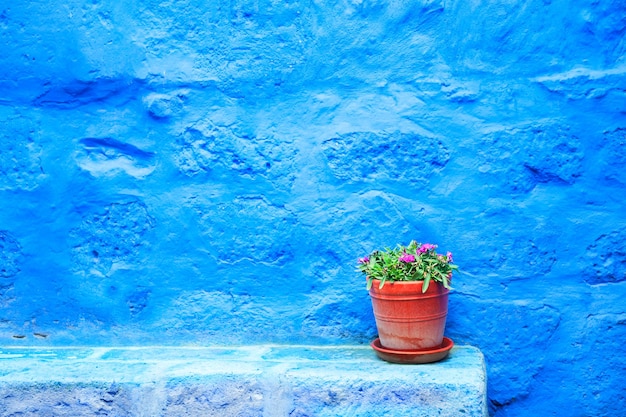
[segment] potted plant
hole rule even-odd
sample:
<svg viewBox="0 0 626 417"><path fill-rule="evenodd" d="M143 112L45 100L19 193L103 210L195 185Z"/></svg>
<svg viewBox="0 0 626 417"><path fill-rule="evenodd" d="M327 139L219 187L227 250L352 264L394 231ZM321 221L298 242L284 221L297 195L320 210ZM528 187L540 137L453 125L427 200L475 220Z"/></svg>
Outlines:
<svg viewBox="0 0 626 417"><path fill-rule="evenodd" d="M399 245L395 249L376 250L369 255L358 260L358 269L366 276L367 286L371 299L379 337L371 346L402 355L412 353L414 357L419 357L452 345L452 341L444 337L444 332L447 314L448 296L452 274L458 267L454 264L450 251L445 255L437 253L437 245L427 243L422 244L412 240L407 246Z"/></svg>

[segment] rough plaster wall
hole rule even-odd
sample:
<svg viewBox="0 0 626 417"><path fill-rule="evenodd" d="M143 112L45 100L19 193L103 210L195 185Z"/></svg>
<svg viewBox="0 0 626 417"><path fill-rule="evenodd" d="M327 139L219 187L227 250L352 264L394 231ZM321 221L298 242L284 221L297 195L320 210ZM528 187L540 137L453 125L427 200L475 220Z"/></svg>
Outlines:
<svg viewBox="0 0 626 417"><path fill-rule="evenodd" d="M488 359L491 409L498 416L561 415L564 409L581 416L618 415L625 407L626 364L622 342L626 336L626 216L623 206L626 182L625 3L620 0L444 1L199 1L14 1L0 7L0 339L3 344L232 344L266 342L306 343L368 343L376 334L363 280L354 271L355 260L372 249L414 239L433 242L452 252L464 271L455 280L447 334L458 342L480 346Z"/></svg>

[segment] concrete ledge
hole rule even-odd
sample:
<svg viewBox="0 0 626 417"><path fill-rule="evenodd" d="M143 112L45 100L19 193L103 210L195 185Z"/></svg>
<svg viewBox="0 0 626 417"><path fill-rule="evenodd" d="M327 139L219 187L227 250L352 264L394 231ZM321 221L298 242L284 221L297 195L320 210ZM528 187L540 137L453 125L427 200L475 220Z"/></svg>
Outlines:
<svg viewBox="0 0 626 417"><path fill-rule="evenodd" d="M454 347L447 359L439 363L423 365L397 365L380 361L369 346L290 346L263 345L242 347L206 347L42 348L0 348L0 416L11 416L262 416L486 416L486 376L483 356L478 349L467 346Z"/></svg>

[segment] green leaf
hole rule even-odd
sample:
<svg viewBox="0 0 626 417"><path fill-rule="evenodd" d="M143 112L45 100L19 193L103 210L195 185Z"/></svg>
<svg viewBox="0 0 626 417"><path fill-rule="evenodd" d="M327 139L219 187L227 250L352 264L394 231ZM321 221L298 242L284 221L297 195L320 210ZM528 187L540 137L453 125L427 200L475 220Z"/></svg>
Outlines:
<svg viewBox="0 0 626 417"><path fill-rule="evenodd" d="M443 278L443 282L444 288L449 289L450 289L449 280L447 276L444 276Z"/></svg>
<svg viewBox="0 0 626 417"><path fill-rule="evenodd" d="M426 274L426 276L425 276L422 288L422 293L425 293L428 289L431 280L431 276L430 274Z"/></svg>
<svg viewBox="0 0 626 417"><path fill-rule="evenodd" d="M368 277L366 286L366 290L368 290L369 291L372 286L373 282L373 278L372 277Z"/></svg>

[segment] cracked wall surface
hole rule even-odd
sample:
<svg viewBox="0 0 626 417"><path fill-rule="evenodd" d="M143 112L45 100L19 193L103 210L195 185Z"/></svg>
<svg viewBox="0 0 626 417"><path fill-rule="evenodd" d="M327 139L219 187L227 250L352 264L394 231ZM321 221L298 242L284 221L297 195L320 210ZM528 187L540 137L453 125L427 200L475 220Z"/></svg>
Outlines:
<svg viewBox="0 0 626 417"><path fill-rule="evenodd" d="M18 1L0 7L0 213L0 343L7 345L153 345L277 343L368 343L377 335L363 279L355 271L356 259L375 249L415 240L438 243L461 267L451 296L447 335L457 343L477 345L487 356L491 411L495 416L557 415L611 416L626 409L624 356L626 273L626 81L626 4L618 0L473 2L429 0L387 1L151 1L118 3L110 1Z"/></svg>

